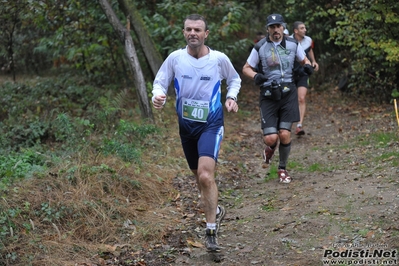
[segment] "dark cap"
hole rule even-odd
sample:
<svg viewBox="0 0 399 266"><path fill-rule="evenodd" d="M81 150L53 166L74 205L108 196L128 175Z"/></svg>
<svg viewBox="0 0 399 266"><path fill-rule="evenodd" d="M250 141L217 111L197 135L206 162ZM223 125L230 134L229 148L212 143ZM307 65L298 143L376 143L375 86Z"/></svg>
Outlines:
<svg viewBox="0 0 399 266"><path fill-rule="evenodd" d="M277 14L272 14L267 17L266 27L270 26L271 25L278 24L285 25L285 22L283 17L281 16L283 15Z"/></svg>

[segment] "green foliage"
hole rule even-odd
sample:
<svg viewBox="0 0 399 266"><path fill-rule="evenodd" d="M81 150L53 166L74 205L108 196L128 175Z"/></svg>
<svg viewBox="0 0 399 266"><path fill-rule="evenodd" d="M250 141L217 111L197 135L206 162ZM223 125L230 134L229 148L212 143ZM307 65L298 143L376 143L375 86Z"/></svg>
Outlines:
<svg viewBox="0 0 399 266"><path fill-rule="evenodd" d="M234 1L216 1L209 6L209 3L194 1L187 1L179 2L168 0L158 4L154 14L148 14L147 10L140 11L156 43L164 58L174 50L187 46L182 32L183 26L183 21L186 16L193 13L202 14L207 20L210 34L206 44L214 49L225 53L233 59L244 54L247 56L247 51L250 43L248 39L241 39L240 35L244 28L242 21L249 19L248 13L243 3L238 3ZM175 16L180 13L179 17Z"/></svg>
<svg viewBox="0 0 399 266"><path fill-rule="evenodd" d="M14 221L15 218L19 216L22 210L18 208L11 208L7 210L1 210L0 213L0 250L4 250L4 244L8 242L4 241L8 238L15 238L14 233L15 230L16 232L17 227ZM16 254L17 253L13 254L8 253L9 259L14 260L17 258Z"/></svg>
<svg viewBox="0 0 399 266"><path fill-rule="evenodd" d="M41 217L43 221L49 222L53 222L62 218L64 214L65 207L59 204L57 204L61 206L52 206L49 202L45 202L41 204L41 206L40 210L35 211L36 216Z"/></svg>
<svg viewBox="0 0 399 266"><path fill-rule="evenodd" d="M83 119L77 118L71 121L67 121L65 112L69 112L73 111L75 115L79 115L83 113L85 107L97 97L99 97L99 91L89 85L77 85L75 80L68 76L63 79L41 79L35 80L31 83L20 84L7 82L0 86L0 92L5 96L0 99L0 118L2 118L0 130L1 135L0 142L3 147L9 147L15 150L21 147L28 147L45 142L54 138L57 140L76 140L73 137L85 135L84 134L93 127L87 119Z"/></svg>
<svg viewBox="0 0 399 266"><path fill-rule="evenodd" d="M10 229L13 228L15 228L15 223L12 222L12 219L16 217L20 214L22 210L18 208L17 209L11 208L10 209L0 212L0 226L2 229L2 231L0 231L0 235L4 236L5 235L11 235Z"/></svg>
<svg viewBox="0 0 399 266"><path fill-rule="evenodd" d="M330 41L333 41L337 45L349 50L351 57L344 58L349 62L350 66L349 70L351 81L351 87L355 92L368 95L375 100L388 100L391 95L398 87L398 79L396 74L396 70L399 65L399 49L396 38L399 33L398 27L399 23L397 4L393 5L389 4L390 1L385 2L358 0L354 0L347 3L338 5L336 8L330 9L327 12L336 18L336 26L331 31Z"/></svg>
<svg viewBox="0 0 399 266"><path fill-rule="evenodd" d="M0 153L0 191L6 191L12 183L16 180L23 178L31 178L35 174L43 172L47 169L47 164L46 157L42 154L38 152L33 149L24 149L17 153L16 152L8 153L4 152Z"/></svg>
<svg viewBox="0 0 399 266"><path fill-rule="evenodd" d="M44 73L50 66L61 67L67 67L70 71L75 69L91 80L102 84L107 83L114 78L119 81L125 77L124 55L123 50L99 4L95 1L81 1L71 0L59 2L49 2L26 0L19 0L17 5L11 1L2 2L1 9L6 12L0 12L0 22L4 20L9 22L0 24L0 33L12 32L0 39L8 40L0 49L0 56L10 54L7 50L1 48L9 46L12 50L20 73L23 66L36 73ZM114 8L118 14L118 5L114 5ZM12 13L13 19L5 15ZM11 44L9 40L14 40Z"/></svg>
<svg viewBox="0 0 399 266"><path fill-rule="evenodd" d="M148 5L147 1L135 0L134 4L141 14L156 45L164 58L172 51L186 45L182 34L183 18L190 13L198 13L206 16L209 23L210 34L206 44L213 48L226 53L239 69L244 63L248 55L248 49L252 44L251 40L257 31L265 31L264 25L266 16L271 13L280 13L284 15L288 28L292 33L292 22L299 20L305 22L310 36L315 40L315 52L322 69L310 78L316 88L327 83L337 83L342 76L348 77L348 90L355 95L367 95L371 100L384 101L396 96L399 82L396 72L398 65L399 51L397 37L399 20L397 3L393 0L379 1L356 0L327 2L323 0L282 1L272 0L267 2L255 1L190 1L178 2L169 0L155 1L156 5ZM70 0L59 3L51 3L40 1L22 0L17 3L6 1L0 6L0 32L4 38L0 38L0 63L4 63L12 53L17 67L20 71L25 66L27 71L46 71L52 63L60 73L64 65L68 71L75 70L97 84L108 84L113 81L120 82L131 82L131 78L126 75L127 70L123 48L97 2ZM111 5L120 20L125 23L124 15L120 11L117 2L113 1ZM138 55L143 57L142 47L138 46ZM145 58L140 58L140 64L146 64ZM43 131L49 125L40 125ZM12 36L5 35L12 30ZM137 35L132 38L137 42ZM13 48L12 52L7 47Z"/></svg>
<svg viewBox="0 0 399 266"><path fill-rule="evenodd" d="M143 125L139 126L134 123L130 123L124 120L120 120L115 132L112 138L105 138L101 147L102 152L106 155L114 154L118 156L126 162L131 162L140 163L140 159L142 151L141 145L141 141L148 137L151 137L151 134L156 133L159 131L154 125Z"/></svg>
<svg viewBox="0 0 399 266"><path fill-rule="evenodd" d="M141 150L131 143L124 143L116 139L104 139L101 149L104 154L105 155L109 156L110 155L116 155L126 162L134 162L139 163L140 158L141 154Z"/></svg>
<svg viewBox="0 0 399 266"><path fill-rule="evenodd" d="M116 95L112 90L104 91L76 80L69 76L64 79L39 79L25 84L11 83L4 83L0 88L0 92L5 96L0 99L0 112L2 119L0 130L0 141L2 149L0 155L0 188L6 190L13 180L38 174L44 170L45 162L36 160L46 158L37 151L45 150L49 151L48 142L52 150L55 147L63 147L54 153L64 157L68 152L72 153L98 146L101 152L108 156L117 155L125 161L132 163L139 163L142 152L142 143L150 136L159 130L153 125L139 124L118 117L127 112L122 108L128 102L129 96L125 89ZM98 133L102 136L99 140L92 137ZM56 158L50 157L50 162ZM128 113L128 117L134 114ZM151 143L151 137L148 142Z"/></svg>
<svg viewBox="0 0 399 266"><path fill-rule="evenodd" d="M122 107L129 99L127 92L123 91L116 95L110 90L104 91L68 76L63 79L38 79L24 84L14 83L5 83L0 86L0 93L5 96L0 98L0 113L2 122L0 124L0 194L7 193L19 180L27 178L38 178L45 175L49 166L59 165L61 161L58 156L64 157L78 153L98 152L108 156L117 156L130 164L140 164L143 146L144 142L151 143L151 138L147 138L159 130L153 125L140 125L125 119L117 118L125 111ZM61 218L64 210L60 207L42 205L43 220L53 221ZM95 174L92 169L88 172L73 164L67 169L66 178L72 183L76 181L76 174L78 170L89 175ZM126 178L132 187L140 187L139 183L126 176ZM11 229L7 226L2 232L7 232Z"/></svg>
<svg viewBox="0 0 399 266"><path fill-rule="evenodd" d="M53 127L55 139L57 141L65 141L69 138L74 135L74 130L73 125L70 118L69 117L66 113L62 113L57 116L57 117L53 123Z"/></svg>

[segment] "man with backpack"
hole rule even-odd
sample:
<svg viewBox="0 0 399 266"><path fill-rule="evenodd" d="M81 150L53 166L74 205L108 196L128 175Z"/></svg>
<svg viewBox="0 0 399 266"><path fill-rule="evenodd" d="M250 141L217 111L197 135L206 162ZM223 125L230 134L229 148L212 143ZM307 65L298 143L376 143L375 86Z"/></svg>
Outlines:
<svg viewBox="0 0 399 266"><path fill-rule="evenodd" d="M279 181L283 183L291 183L291 178L286 169L288 159L291 149L291 128L293 123L299 121L299 113L297 88L293 80L293 74L294 62L297 61L304 66L304 70L310 75L313 73L313 69L301 45L294 39L285 36L283 32L286 24L281 14L272 14L267 17L266 27L268 34L265 38L258 42L252 50L243 69L243 74L250 78L254 79L256 85L260 86L260 102L261 126L263 133L263 141L266 145L262 155L265 163L269 164L278 145L279 147L279 158L278 173Z"/></svg>

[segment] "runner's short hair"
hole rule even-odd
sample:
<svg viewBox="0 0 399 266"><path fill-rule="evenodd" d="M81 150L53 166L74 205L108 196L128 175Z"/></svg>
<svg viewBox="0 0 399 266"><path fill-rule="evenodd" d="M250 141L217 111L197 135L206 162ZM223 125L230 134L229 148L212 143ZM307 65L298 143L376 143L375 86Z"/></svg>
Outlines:
<svg viewBox="0 0 399 266"><path fill-rule="evenodd" d="M304 22L300 21L295 21L293 25L293 29L298 29L300 25L305 24Z"/></svg>
<svg viewBox="0 0 399 266"><path fill-rule="evenodd" d="M206 20L202 15L196 14L191 14L187 16L183 21L183 28L184 30L184 25L186 20L200 20L204 22L205 24L205 30L208 30L208 25Z"/></svg>

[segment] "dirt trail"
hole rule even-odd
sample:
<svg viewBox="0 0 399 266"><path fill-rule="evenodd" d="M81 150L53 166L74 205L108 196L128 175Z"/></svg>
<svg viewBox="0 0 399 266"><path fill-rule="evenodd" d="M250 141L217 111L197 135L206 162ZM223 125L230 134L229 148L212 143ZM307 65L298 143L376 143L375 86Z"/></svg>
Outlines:
<svg viewBox="0 0 399 266"><path fill-rule="evenodd" d="M226 134L219 163L221 170L217 177L220 194L220 203L226 207L227 213L219 233L219 242L223 248L218 257L211 256L201 247L203 232L203 216L198 207L198 193L193 182L175 180L181 194L179 203L183 208L182 224L167 238L167 244L147 255L147 265L286 265L323 265L322 260L325 252L352 250L399 250L398 206L399 202L399 168L398 163L399 141L398 126L394 118L392 105L365 106L345 99L335 90L321 93L311 92L308 96L307 112L304 125L306 135L301 137L292 136L292 147L288 170L293 179L291 184L279 184L275 171L278 161L278 152L269 167L262 163L261 152L263 145L260 134L259 115L257 108L258 97L256 89L247 84L248 88L243 88L240 99L240 114L226 114ZM375 265L351 256L339 265L347 265L350 261L359 265ZM399 258L384 258L391 265L399 265ZM393 137L389 140L379 139L379 135ZM366 259L383 259L367 257Z"/></svg>

